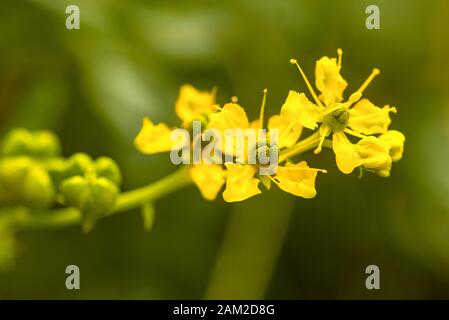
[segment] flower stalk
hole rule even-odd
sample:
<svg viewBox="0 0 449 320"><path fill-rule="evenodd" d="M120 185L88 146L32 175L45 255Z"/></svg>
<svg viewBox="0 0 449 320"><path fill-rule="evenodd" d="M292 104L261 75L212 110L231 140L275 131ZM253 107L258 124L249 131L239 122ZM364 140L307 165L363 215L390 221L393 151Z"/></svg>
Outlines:
<svg viewBox="0 0 449 320"><path fill-rule="evenodd" d="M146 186L122 193L118 198L115 207L112 211L105 213L97 218L100 219L136 208L141 207L147 203L151 203L191 183L190 177L186 168L181 168L173 173L157 181ZM39 212L34 211L23 208L17 209L12 212L12 222L16 230L37 229L49 229L65 227L82 224L82 211L76 208L70 207L68 208L58 209Z"/></svg>

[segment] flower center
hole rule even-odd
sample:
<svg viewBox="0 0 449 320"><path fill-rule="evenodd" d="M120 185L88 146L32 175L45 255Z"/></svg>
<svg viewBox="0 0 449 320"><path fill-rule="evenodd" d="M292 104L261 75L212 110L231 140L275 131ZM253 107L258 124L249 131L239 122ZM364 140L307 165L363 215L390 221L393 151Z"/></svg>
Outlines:
<svg viewBox="0 0 449 320"><path fill-rule="evenodd" d="M341 131L345 129L348 123L349 115L349 113L345 105L339 104L342 106L340 107L337 105L331 106L329 112L325 113L325 114L323 118L323 122L335 132L337 131Z"/></svg>

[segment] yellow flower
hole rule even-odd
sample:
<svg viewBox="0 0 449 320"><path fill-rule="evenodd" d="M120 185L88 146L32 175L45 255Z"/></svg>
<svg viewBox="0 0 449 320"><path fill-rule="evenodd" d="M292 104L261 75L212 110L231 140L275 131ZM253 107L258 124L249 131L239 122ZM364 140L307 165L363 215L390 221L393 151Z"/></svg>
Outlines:
<svg viewBox="0 0 449 320"><path fill-rule="evenodd" d="M366 148L373 148L372 152L377 152L376 144L363 142L361 146L355 146L344 134L349 134L358 138L364 138L369 135L386 133L391 122L389 112L397 112L396 108L387 105L382 108L377 107L367 99L360 100L363 92L375 76L380 73L378 69L374 69L370 75L357 91L352 94L346 102L343 98L343 93L348 84L340 74L341 69L342 51L338 48L338 58L332 58L324 57L317 61L315 71L315 83L322 95L318 97L296 59L291 59L291 63L296 65L308 88L313 98L314 103L308 100L304 93L290 92L281 110L281 114L288 118L292 122L313 130L320 124L319 132L320 140L318 147L314 150L316 154L320 153L326 137L332 134L332 147L336 156L336 163L341 172L349 174L357 167L367 165L366 154ZM389 135L383 139L400 142L400 138ZM396 147L396 154L400 154L400 148Z"/></svg>
<svg viewBox="0 0 449 320"><path fill-rule="evenodd" d="M155 125L152 122L149 118L144 118L142 127L135 139L135 145L139 151L145 154L153 154L170 151L177 142L170 139L171 130L166 124L162 123Z"/></svg>
<svg viewBox="0 0 449 320"><path fill-rule="evenodd" d="M207 92L199 91L190 85L186 84L181 87L179 96L175 106L175 110L179 118L183 121L181 125L188 128L193 120L206 120L209 114L217 110L214 108L215 98L215 91ZM178 143L178 141L172 141L170 137L172 130L165 123L160 123L156 125L147 117L143 120L143 125L135 140L135 144L138 150L146 154L153 154L170 151L174 145Z"/></svg>
<svg viewBox="0 0 449 320"><path fill-rule="evenodd" d="M182 127L186 128L189 127L190 123L195 120L206 120L208 114L215 111L214 107L215 101L215 89L211 92L203 91L199 91L190 85L186 84L181 87L178 99L175 105L175 111L178 116L182 121Z"/></svg>
<svg viewBox="0 0 449 320"><path fill-rule="evenodd" d="M227 169L226 188L223 193L223 197L226 202L231 202L242 201L247 199L253 196L262 193L258 187L260 180L253 177L256 172L256 166L238 164L230 163L225 164Z"/></svg>
<svg viewBox="0 0 449 320"><path fill-rule="evenodd" d="M199 164L193 165L190 169L190 175L192 180L199 189L204 198L211 201L216 199L217 195L221 189L225 182L226 172L221 165L213 164Z"/></svg>
<svg viewBox="0 0 449 320"><path fill-rule="evenodd" d="M222 195L225 201L230 202L241 201L253 196L261 193L258 186L259 182L263 182L266 187L270 189L270 181L275 182L281 189L294 195L306 198L311 198L316 195L315 184L315 179L318 171L326 172L324 170L309 168L304 160L297 164L288 163L285 167L278 166L277 171L273 176L263 176L255 175L260 165L237 164L229 163L225 164L226 168L226 188ZM245 110L239 105L235 103L228 103L223 108L217 107L220 111L210 115L209 127L223 132L227 129L262 129L264 125L264 113L267 89L265 89L260 111L259 119L249 122ZM270 117L268 121L268 129L278 129L278 149L292 147L298 140L302 131L302 125L294 121L290 120L289 115L281 112L281 114ZM257 135L257 139L265 138L265 136L261 137ZM253 146L247 145L248 151ZM255 140L257 144L261 140ZM247 153L244 154L246 159Z"/></svg>

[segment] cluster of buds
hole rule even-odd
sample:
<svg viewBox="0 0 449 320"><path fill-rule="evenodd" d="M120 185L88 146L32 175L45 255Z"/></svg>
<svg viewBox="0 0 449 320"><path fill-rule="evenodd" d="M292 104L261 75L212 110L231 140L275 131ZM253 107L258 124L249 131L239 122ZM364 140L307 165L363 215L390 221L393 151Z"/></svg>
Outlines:
<svg viewBox="0 0 449 320"><path fill-rule="evenodd" d="M86 232L92 228L97 217L109 212L113 209L118 195L121 182L121 174L118 166L111 158L101 157L94 161L87 154L77 153L66 159L61 156L61 145L59 139L52 133L48 131L39 131L33 132L23 129L16 129L9 132L2 143L0 157L0 204L1 208L24 207L39 211L65 206L79 208L83 214L83 227Z"/></svg>

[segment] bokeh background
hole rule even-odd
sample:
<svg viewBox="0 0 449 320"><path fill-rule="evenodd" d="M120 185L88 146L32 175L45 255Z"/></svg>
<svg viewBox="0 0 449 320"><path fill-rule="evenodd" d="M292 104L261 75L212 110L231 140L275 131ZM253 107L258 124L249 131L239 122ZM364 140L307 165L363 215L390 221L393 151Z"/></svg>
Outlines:
<svg viewBox="0 0 449 320"><path fill-rule="evenodd" d="M294 0L176 1L2 0L0 6L0 135L15 127L54 130L62 139L65 156L81 150L94 156L107 155L117 160L123 171L126 190L155 181L175 170L167 155L145 156L135 151L132 142L144 116L178 125L173 109L180 84L189 83L204 90L218 86L218 99L222 104L235 94L251 116L256 117L263 87L269 88L267 113L277 114L290 89L305 91L306 87L289 61L292 56L298 58L309 77L313 78L314 63L321 55L335 56L338 46L344 50L342 73L349 84L346 94L357 88L375 66L383 71L365 93L377 105L393 104L400 112L393 116L392 127L407 134L406 151L403 160L395 165L389 180L366 174L360 181L356 174L347 176L337 172L332 151L306 158L316 167L327 168L329 173L318 177L316 199L306 200L273 190L242 203L228 205L220 198L213 202L204 201L195 187L187 187L157 202L155 223L152 232L144 232L139 209L102 220L91 233L83 234L78 227L18 233L17 240L19 245L14 267L0 272L0 298L132 299L269 298L276 299L333 298L449 298L449 94L448 90L449 54L449 3L444 0L412 1L300 1ZM65 266L75 264L81 268L81 291L65 290ZM81 29L70 31L65 28L65 7L70 4L77 4L81 11ZM369 291L365 287L365 267L371 264L379 265L382 289ZM370 3L380 6L381 30L367 30L365 9Z"/></svg>

